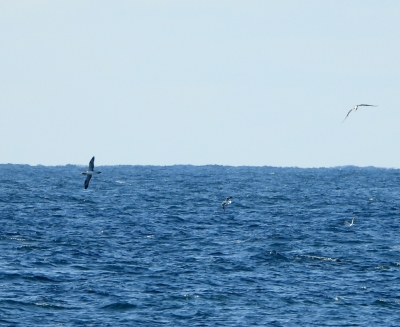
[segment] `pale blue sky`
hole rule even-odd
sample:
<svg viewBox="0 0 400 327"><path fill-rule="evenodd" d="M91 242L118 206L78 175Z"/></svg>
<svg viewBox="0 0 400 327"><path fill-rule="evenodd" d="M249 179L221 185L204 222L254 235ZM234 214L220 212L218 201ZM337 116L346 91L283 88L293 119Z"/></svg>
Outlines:
<svg viewBox="0 0 400 327"><path fill-rule="evenodd" d="M329 167L341 165L400 167L400 15L400 1L337 0L333 1L250 1L186 1L89 1L12 0L0 2L0 82L1 88L0 163L15 163L53 165L86 164L94 154L98 165L133 164L169 165L176 164L269 165L274 166ZM378 104L377 108L361 108L342 122L349 109L360 103Z"/></svg>

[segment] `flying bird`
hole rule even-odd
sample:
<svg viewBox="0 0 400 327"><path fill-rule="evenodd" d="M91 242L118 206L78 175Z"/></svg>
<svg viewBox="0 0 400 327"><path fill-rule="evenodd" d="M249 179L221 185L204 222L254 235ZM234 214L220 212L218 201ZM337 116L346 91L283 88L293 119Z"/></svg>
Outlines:
<svg viewBox="0 0 400 327"><path fill-rule="evenodd" d="M227 197L222 203L221 205L224 211L225 211L226 206L232 203L232 198L234 197Z"/></svg>
<svg viewBox="0 0 400 327"><path fill-rule="evenodd" d="M100 174L102 172L94 171L94 163L95 157L92 157L92 158L89 163L89 167L87 171L80 173L87 176L84 183L84 188L87 189L89 185L89 182L92 176L92 175L96 174Z"/></svg>
<svg viewBox="0 0 400 327"><path fill-rule="evenodd" d="M342 223L349 226L353 226L354 222L356 219L356 217L354 217L351 222L350 224L348 221L344 221L344 223Z"/></svg>
<svg viewBox="0 0 400 327"><path fill-rule="evenodd" d="M344 122L349 115L353 110L356 111L357 111L358 107L362 106L366 106L377 107L377 105L361 104L357 105L355 105L348 113L345 118L342 122Z"/></svg>

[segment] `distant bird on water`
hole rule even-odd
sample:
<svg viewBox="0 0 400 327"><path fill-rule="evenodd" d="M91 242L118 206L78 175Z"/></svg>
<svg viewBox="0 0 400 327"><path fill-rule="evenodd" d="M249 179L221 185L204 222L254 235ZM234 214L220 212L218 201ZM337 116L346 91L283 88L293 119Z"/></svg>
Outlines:
<svg viewBox="0 0 400 327"><path fill-rule="evenodd" d="M350 224L348 221L344 221L344 223L342 223L349 226L353 226L354 222L356 219L356 217L354 217L351 222Z"/></svg>
<svg viewBox="0 0 400 327"><path fill-rule="evenodd" d="M377 107L377 105L361 104L357 105L355 105L348 113L345 118L342 122L344 122L349 115L353 110L356 111L357 111L358 107L362 106L366 106Z"/></svg>
<svg viewBox="0 0 400 327"><path fill-rule="evenodd" d="M84 188L87 189L89 185L89 182L93 174L99 174L102 172L94 171L94 163L95 157L92 157L92 158L89 163L89 167L87 171L80 173L87 176L84 183Z"/></svg>
<svg viewBox="0 0 400 327"><path fill-rule="evenodd" d="M232 198L234 197L227 197L222 203L221 205L224 211L225 211L226 206L232 203Z"/></svg>

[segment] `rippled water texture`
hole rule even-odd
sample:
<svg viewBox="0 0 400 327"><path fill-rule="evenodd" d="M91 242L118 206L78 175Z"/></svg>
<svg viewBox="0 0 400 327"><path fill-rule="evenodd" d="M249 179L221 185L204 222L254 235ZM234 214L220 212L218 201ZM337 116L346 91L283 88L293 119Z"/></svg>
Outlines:
<svg viewBox="0 0 400 327"><path fill-rule="evenodd" d="M393 169L359 168L304 169L263 167L181 166L160 167L144 166L114 166L96 167L103 173L92 177L88 191L83 188L84 175L78 174L87 167L72 166L54 167L11 165L0 165L0 325L9 326L263 326L400 326L400 245L399 230L400 198L399 193L400 171ZM233 196L233 202L223 211L220 203L228 196ZM357 216L354 226L347 226L342 223Z"/></svg>

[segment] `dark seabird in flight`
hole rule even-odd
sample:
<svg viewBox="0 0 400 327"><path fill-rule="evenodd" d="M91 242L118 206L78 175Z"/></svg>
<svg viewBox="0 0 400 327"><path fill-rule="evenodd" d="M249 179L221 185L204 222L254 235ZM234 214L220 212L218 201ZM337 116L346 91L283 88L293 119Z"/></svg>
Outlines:
<svg viewBox="0 0 400 327"><path fill-rule="evenodd" d="M87 171L80 173L87 176L84 183L84 188L87 189L89 185L89 182L93 174L99 174L102 172L94 171L94 163L95 157L92 157L92 158L89 163L89 167Z"/></svg>
<svg viewBox="0 0 400 327"><path fill-rule="evenodd" d="M362 106L366 106L377 107L377 105L361 104L357 105L355 105L348 113L343 121L344 122L349 115L353 110L356 111L357 111L358 107Z"/></svg>
<svg viewBox="0 0 400 327"><path fill-rule="evenodd" d="M232 198L234 197L227 197L222 203L221 205L224 211L225 211L226 206L232 203Z"/></svg>
<svg viewBox="0 0 400 327"><path fill-rule="evenodd" d="M342 223L349 226L353 226L354 222L356 219L356 217L354 217L351 222L350 224L348 221L344 221L344 223Z"/></svg>

